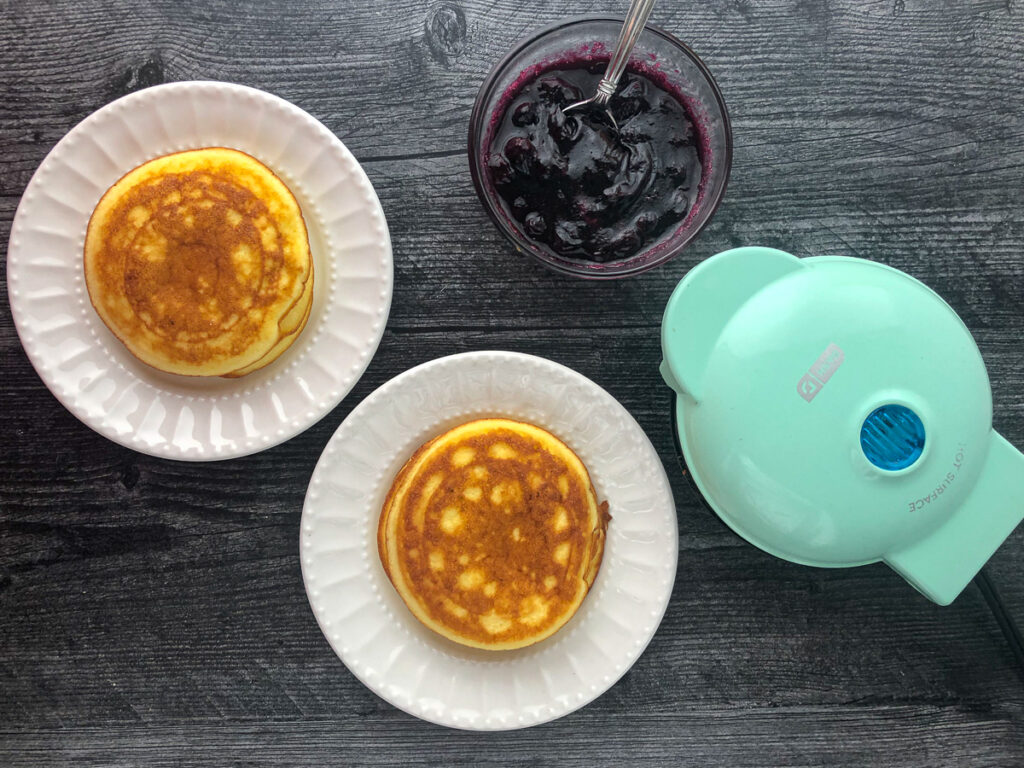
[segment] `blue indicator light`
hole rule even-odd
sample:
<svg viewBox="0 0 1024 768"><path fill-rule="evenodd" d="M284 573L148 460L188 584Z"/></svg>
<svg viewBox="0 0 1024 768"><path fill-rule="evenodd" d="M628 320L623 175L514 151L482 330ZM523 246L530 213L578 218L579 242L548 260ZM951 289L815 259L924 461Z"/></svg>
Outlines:
<svg viewBox="0 0 1024 768"><path fill-rule="evenodd" d="M868 460L874 465L884 470L891 471L901 470L912 465L922 454L925 443L925 432L923 424L917 414L902 405L888 404L875 409L865 420L862 426L860 437L861 447Z"/></svg>

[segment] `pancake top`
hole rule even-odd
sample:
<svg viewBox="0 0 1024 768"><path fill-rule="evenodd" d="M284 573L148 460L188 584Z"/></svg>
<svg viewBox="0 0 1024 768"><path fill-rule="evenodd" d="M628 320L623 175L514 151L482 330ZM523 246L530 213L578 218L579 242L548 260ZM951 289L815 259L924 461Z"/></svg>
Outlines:
<svg viewBox="0 0 1024 768"><path fill-rule="evenodd" d="M303 295L312 265L306 229L300 208L290 191L269 169L245 153L225 148L208 148L162 156L131 171L106 192L91 216L85 246L86 279L90 298L104 322L137 357L161 370L192 375L221 375L243 367L266 355L282 334L278 324Z"/></svg>
<svg viewBox="0 0 1024 768"><path fill-rule="evenodd" d="M457 642L486 649L508 649L532 644L554 633L574 614L594 581L602 557L608 505L599 505L585 466L565 444L539 427L504 419L485 419L462 425L421 447L398 475L385 504L377 536L381 559L390 578L413 613L426 625Z"/></svg>

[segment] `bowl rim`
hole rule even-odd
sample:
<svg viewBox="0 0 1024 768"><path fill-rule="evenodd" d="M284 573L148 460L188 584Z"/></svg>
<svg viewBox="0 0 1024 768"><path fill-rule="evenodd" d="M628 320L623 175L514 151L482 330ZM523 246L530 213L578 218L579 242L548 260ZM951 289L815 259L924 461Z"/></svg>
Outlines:
<svg viewBox="0 0 1024 768"><path fill-rule="evenodd" d="M484 122L489 116L484 106L498 78L525 49L547 36L564 29L590 22L608 22L622 25L624 17L611 14L587 14L562 19L547 25L521 38L491 68L480 85L470 116L467 147L470 173L476 193L488 215L497 228L518 251L527 254L544 266L558 273L595 280L611 280L639 274L658 267L675 257L694 241L712 219L725 195L731 173L733 146L732 124L723 94L708 67L693 49L673 34L649 22L644 28L674 46L691 61L708 83L723 123L725 138L720 160L724 169L719 192L704 203L701 219L691 228L683 239L656 258L631 267L609 271L604 264L593 262L594 266L573 267L546 255L507 224L494 208L494 204L487 193L479 158L482 147Z"/></svg>

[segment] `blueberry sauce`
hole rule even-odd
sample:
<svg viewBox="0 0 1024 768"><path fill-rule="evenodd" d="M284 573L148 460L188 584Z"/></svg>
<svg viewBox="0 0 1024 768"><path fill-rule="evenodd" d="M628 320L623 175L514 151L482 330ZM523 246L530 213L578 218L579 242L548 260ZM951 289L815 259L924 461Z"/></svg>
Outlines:
<svg viewBox="0 0 1024 768"><path fill-rule="evenodd" d="M597 60L554 64L522 83L504 101L504 113L494 121L486 157L490 180L515 226L531 241L561 257L579 261L604 262L623 260L639 253L682 225L697 201L702 174L701 139L691 115L677 96L630 65L609 105L619 127L618 131L590 114L575 111L566 116L562 108L593 94L608 62Z"/></svg>

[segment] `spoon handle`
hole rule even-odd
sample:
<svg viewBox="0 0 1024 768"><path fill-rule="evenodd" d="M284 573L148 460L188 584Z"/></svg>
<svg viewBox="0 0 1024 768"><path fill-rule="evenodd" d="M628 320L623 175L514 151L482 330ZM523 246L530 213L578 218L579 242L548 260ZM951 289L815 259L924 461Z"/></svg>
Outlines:
<svg viewBox="0 0 1024 768"><path fill-rule="evenodd" d="M643 29L654 5L655 0L632 0L621 30L620 35L604 76L598 85L597 92L594 99L600 106L604 106L615 92L620 78L624 71L631 52Z"/></svg>

